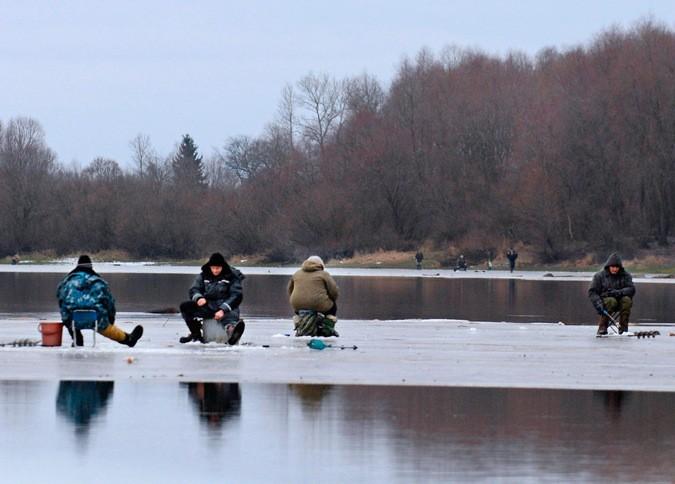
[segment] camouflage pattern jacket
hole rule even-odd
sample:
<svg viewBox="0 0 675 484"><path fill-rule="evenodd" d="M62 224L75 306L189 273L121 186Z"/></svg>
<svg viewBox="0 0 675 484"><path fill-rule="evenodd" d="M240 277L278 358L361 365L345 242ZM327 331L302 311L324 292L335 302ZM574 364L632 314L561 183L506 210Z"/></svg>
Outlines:
<svg viewBox="0 0 675 484"><path fill-rule="evenodd" d="M115 319L115 301L109 289L107 282L91 269L77 268L66 276L59 285L56 294L59 304L62 321L68 324L72 319L72 312L77 309L94 309L97 313L99 330L104 330L109 324L113 324Z"/></svg>

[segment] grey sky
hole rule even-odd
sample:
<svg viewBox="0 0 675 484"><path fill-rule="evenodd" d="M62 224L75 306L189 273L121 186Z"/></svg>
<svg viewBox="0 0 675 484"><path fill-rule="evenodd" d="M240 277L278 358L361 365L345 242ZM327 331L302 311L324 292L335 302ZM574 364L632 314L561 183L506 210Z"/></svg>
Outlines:
<svg viewBox="0 0 675 484"><path fill-rule="evenodd" d="M545 46L567 47L589 42L595 34L612 25L630 26L637 20L648 16L673 28L675 24L674 0L560 1L453 1L343 0L339 2L303 1L181 1L177 0L57 1L0 1L0 120L29 115L42 123L50 145L66 165L76 159L82 167L98 156L110 157L129 167L129 141L139 132L148 134L160 154L168 154L183 133L190 133L207 156L230 137L238 134L259 135L265 124L273 119L281 89L312 71L329 73L339 78L368 72L387 85L404 55L413 56L424 46L436 52L445 46L475 47L499 55L517 49L532 55Z"/></svg>

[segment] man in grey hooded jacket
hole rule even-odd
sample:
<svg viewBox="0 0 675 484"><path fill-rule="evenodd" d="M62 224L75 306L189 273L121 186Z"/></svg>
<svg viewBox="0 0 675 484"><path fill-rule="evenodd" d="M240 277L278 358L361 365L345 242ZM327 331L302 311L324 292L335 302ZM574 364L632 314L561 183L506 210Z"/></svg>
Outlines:
<svg viewBox="0 0 675 484"><path fill-rule="evenodd" d="M624 269L621 259L616 253L612 253L608 258L602 270L595 274L588 290L589 297L599 316L597 335L606 335L608 330L609 318L606 313L619 311L620 324L619 329L620 335L628 331L629 320L635 289L631 274Z"/></svg>

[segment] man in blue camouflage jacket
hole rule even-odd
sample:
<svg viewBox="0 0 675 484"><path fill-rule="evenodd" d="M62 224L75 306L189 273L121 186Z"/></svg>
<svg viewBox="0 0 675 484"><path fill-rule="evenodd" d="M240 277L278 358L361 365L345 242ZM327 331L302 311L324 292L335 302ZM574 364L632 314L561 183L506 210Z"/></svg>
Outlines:
<svg viewBox="0 0 675 484"><path fill-rule="evenodd" d="M79 329L73 336L71 327L73 311L80 309L96 310L98 318L98 331L101 335L125 345L133 347L143 334L143 326L137 325L131 333L126 333L114 324L116 311L114 299L105 280L93 270L91 258L87 255L83 255L78 258L77 266L60 283L57 290L57 294L62 320L68 331L75 340L77 346L82 346L83 338Z"/></svg>

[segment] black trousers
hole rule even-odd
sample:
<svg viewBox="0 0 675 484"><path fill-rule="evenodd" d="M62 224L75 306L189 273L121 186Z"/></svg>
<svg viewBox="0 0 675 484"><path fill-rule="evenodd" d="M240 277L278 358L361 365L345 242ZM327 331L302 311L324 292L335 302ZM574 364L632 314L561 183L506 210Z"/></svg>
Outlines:
<svg viewBox="0 0 675 484"><path fill-rule="evenodd" d="M180 311L183 318L188 325L192 321L196 318L208 319L213 317L216 311L211 310L206 304L202 306L198 306L195 301L186 301L180 304Z"/></svg>
<svg viewBox="0 0 675 484"><path fill-rule="evenodd" d="M195 329L201 329L201 325L197 328L195 324L195 318L208 319L212 319L217 311L210 308L206 305L199 307L195 301L186 301L180 304L180 311L183 318L191 332L196 332ZM236 323L239 319L239 309L233 309L232 311L226 312L224 318L220 320L223 323Z"/></svg>

